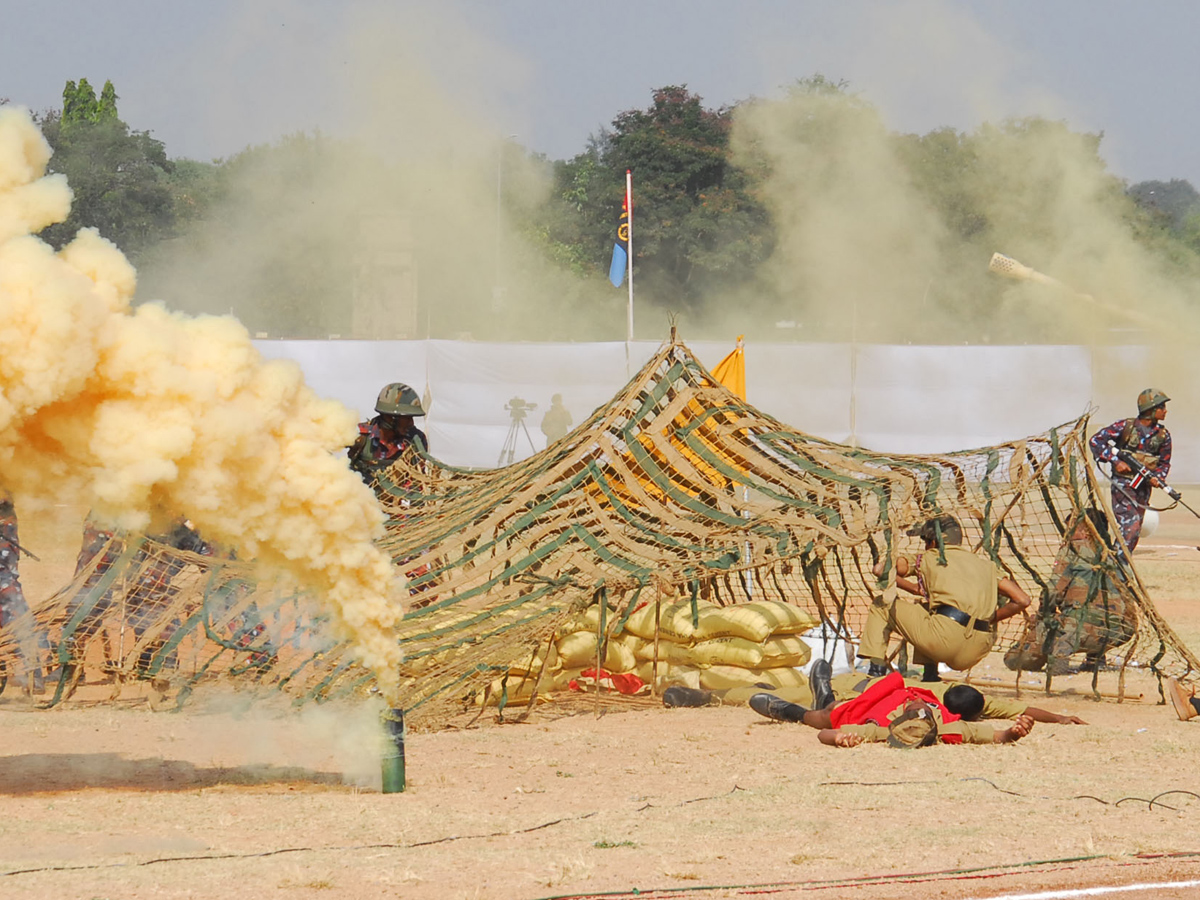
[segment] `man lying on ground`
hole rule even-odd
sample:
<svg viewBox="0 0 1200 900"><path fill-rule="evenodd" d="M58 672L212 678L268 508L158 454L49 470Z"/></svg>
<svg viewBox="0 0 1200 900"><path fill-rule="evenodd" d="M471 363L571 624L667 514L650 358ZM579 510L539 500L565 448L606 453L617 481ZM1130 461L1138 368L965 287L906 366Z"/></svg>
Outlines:
<svg viewBox="0 0 1200 900"><path fill-rule="evenodd" d="M860 696L868 687L882 679L857 672L848 672L833 676L827 660L817 660L810 669L809 687L773 688L765 692L763 686L716 691L703 691L682 687L670 687L663 694L665 706L705 706L717 702L727 705L747 704L764 716L786 722L797 722L804 709L824 709L837 702L844 702ZM962 718L972 722L981 719L1014 719L1024 714L1038 722L1053 724L1087 724L1077 716L1058 714L1026 704L1019 700L1000 698L984 694L968 685L939 682L904 681L909 686L920 686Z"/></svg>
<svg viewBox="0 0 1200 900"><path fill-rule="evenodd" d="M951 706L958 706L966 698L973 702L966 704L977 716L983 701L982 695L967 685L955 685L946 691L947 703L942 703L930 689L906 684L899 673L890 673L871 684L856 698L819 709L807 709L765 693L751 698L751 708L772 718L796 722L820 729L819 740L825 744L841 747L852 747L865 742L885 742L898 747L918 747L940 742L949 744L970 743L1012 743L1029 734L1035 720L1027 714L1018 715L1012 726L1002 729L972 721L952 711Z"/></svg>

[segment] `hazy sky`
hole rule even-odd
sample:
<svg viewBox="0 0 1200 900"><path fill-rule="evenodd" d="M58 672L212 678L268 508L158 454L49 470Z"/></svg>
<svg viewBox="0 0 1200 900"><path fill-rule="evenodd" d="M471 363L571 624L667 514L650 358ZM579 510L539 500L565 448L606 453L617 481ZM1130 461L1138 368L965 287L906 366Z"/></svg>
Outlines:
<svg viewBox="0 0 1200 900"><path fill-rule="evenodd" d="M711 106L777 93L779 86L816 72L848 83L881 109L892 128L920 133L944 125L969 130L983 120L1036 113L1064 119L1076 130L1104 130L1103 154L1115 173L1132 181L1181 177L1200 187L1200 104L1196 104L1200 3L1189 0L1118 2L1111 0L899 0L880 2L678 0L624 4L521 0L439 0L422 3L355 0L108 0L0 0L0 96L35 110L60 106L64 81L86 76L97 88L110 78L117 88L121 115L133 128L153 131L173 157L215 158L296 130L343 131L363 108L347 101L348 92L363 92L353 75L364 30L394 43L404 76L497 136L514 135L519 143L554 158L570 157L620 110L647 106L652 88L684 82ZM374 113L403 119L406 110L373 100Z"/></svg>

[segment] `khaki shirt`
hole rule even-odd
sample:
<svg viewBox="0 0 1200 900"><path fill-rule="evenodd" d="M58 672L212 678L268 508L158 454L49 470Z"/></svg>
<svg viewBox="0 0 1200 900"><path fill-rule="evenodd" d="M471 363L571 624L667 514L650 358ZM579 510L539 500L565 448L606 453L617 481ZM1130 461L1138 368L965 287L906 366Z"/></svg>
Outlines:
<svg viewBox="0 0 1200 900"><path fill-rule="evenodd" d="M980 715L980 719L1013 719L1026 712L1029 705L1014 699L997 698L983 692L984 704ZM871 678L859 673L852 672L835 675L830 682L836 698L840 703L859 695L878 678ZM946 691L955 686L956 682L924 682L917 679L905 679L906 685L922 688L928 690L943 703Z"/></svg>
<svg viewBox="0 0 1200 900"><path fill-rule="evenodd" d="M998 607L998 582L1001 576L994 564L989 560L961 547L947 545L945 549L946 566L939 563L936 548L921 553L919 566L915 558L905 556L910 572L915 569L920 582L924 586L931 608L944 604L954 607L969 615L986 622L991 619Z"/></svg>
<svg viewBox="0 0 1200 900"><path fill-rule="evenodd" d="M961 735L963 743L989 744L994 742L995 726L959 720L948 724L938 724L939 742L947 735ZM872 724L863 725L844 725L837 731L841 732L861 734L867 742L886 742L888 735L888 727Z"/></svg>

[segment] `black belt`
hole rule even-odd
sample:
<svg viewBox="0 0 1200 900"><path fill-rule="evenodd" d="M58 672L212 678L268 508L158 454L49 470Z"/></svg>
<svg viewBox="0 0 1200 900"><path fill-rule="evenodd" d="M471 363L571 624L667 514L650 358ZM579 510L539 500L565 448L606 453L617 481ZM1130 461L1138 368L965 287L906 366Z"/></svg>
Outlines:
<svg viewBox="0 0 1200 900"><path fill-rule="evenodd" d="M970 625L971 617L964 612L952 606L946 605L939 605L933 609L933 613L945 616L955 621L964 626ZM976 618L974 625L975 630L990 633L992 629L990 623Z"/></svg>

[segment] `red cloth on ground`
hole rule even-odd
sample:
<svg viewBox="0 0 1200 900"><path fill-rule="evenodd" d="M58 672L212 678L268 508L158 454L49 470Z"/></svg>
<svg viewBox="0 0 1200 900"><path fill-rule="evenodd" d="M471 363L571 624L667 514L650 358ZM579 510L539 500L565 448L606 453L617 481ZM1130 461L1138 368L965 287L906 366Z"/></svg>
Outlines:
<svg viewBox="0 0 1200 900"><path fill-rule="evenodd" d="M598 683L604 688L628 695L633 695L643 692L649 685L633 673L612 673L600 668L598 676L596 668L588 668L579 673L579 678L570 680L567 687L571 690L578 691L585 690L583 685L594 686Z"/></svg>
<svg viewBox="0 0 1200 900"><path fill-rule="evenodd" d="M906 685L899 672L892 672L867 688L860 696L835 706L830 711L831 726L836 729L844 725L876 724L885 727L889 724L889 715L903 709L909 700L920 700L939 710L941 725L957 721L960 717L948 711L931 691L922 688Z"/></svg>

